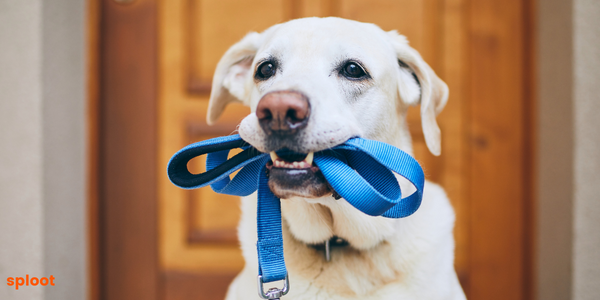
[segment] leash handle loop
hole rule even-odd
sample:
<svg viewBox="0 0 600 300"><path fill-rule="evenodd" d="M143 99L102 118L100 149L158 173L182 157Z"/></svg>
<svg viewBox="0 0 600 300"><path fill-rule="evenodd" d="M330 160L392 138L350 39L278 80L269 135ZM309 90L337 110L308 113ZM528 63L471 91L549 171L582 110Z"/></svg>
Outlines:
<svg viewBox="0 0 600 300"><path fill-rule="evenodd" d="M268 160L268 155L258 152L254 147L247 147L249 145L238 135L219 137L191 144L185 147L172 156L168 164L167 171L170 181L177 186L184 189L194 189L203 187L209 185L217 192L241 196L246 196L252 193L256 190L256 185L248 184L244 184L249 178L249 176L254 176L255 172L260 166L261 162ZM187 167L189 161L195 157L207 154L206 172L198 174L192 174ZM227 157L232 148L247 148L228 160ZM229 175L242 167L243 169L236 175L241 175L239 179L230 180Z"/></svg>

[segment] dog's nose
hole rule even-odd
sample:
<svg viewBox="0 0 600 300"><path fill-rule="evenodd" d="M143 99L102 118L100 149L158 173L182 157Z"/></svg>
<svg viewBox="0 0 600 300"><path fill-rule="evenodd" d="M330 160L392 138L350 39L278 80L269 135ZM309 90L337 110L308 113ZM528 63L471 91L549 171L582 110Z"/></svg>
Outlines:
<svg viewBox="0 0 600 300"><path fill-rule="evenodd" d="M261 127L268 135L272 134L283 135L292 135L307 125L310 113L310 106L307 97L298 92L290 91L279 91L266 94L259 102L256 112Z"/></svg>

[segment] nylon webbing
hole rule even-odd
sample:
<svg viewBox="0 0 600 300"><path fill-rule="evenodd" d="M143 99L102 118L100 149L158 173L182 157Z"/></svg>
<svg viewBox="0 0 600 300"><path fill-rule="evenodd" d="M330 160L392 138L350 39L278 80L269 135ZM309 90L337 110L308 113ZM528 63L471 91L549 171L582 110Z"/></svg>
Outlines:
<svg viewBox="0 0 600 300"><path fill-rule="evenodd" d="M167 171L171 182L179 187L186 189L200 188L209 185L217 193L241 196L247 196L258 190L257 227L258 239L257 244L259 272L265 282L284 280L287 274L284 260L280 200L269 190L266 164L270 159L269 154L260 152L243 141L238 134L211 139L186 146L175 154L168 163ZM415 159L398 148L382 142L358 138L352 138L342 144L327 150L315 153L314 162L319 168L330 185L342 198L362 212L372 216L382 216L390 218L401 218L411 215L419 208L423 194L424 176L422 169ZM191 174L187 168L188 160L207 153L206 172L199 174ZM403 176L416 187L416 192L403 199L400 187L393 172ZM245 150L228 160L229 150L240 147ZM230 180L229 175L240 168L242 169Z"/></svg>

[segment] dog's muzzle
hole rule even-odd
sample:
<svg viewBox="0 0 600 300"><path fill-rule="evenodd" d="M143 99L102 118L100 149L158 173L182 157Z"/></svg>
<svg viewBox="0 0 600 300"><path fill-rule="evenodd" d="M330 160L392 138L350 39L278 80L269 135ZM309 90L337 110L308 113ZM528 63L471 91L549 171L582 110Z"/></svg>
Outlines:
<svg viewBox="0 0 600 300"><path fill-rule="evenodd" d="M260 100L256 110L256 114L262 129L267 136L267 142L274 148L279 150L270 152L271 160L267 166L269 173L269 187L276 196L283 199L295 196L310 198L322 197L333 192L317 166L313 164L313 152L305 153L299 153L288 150L302 141L300 135L307 125L311 114L311 107L307 97L301 93L294 91L277 91L268 93Z"/></svg>

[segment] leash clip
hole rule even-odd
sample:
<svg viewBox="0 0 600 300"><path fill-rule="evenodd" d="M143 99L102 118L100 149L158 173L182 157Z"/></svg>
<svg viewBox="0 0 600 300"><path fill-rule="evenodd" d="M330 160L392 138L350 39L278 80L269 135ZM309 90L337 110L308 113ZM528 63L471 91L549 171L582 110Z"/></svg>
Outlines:
<svg viewBox="0 0 600 300"><path fill-rule="evenodd" d="M289 281L288 276L286 273L284 285L282 289L274 288L276 287L270 288L265 294L263 286L263 280L261 275L258 275L257 278L258 283L259 295L262 299L273 300L278 300L289 292Z"/></svg>

